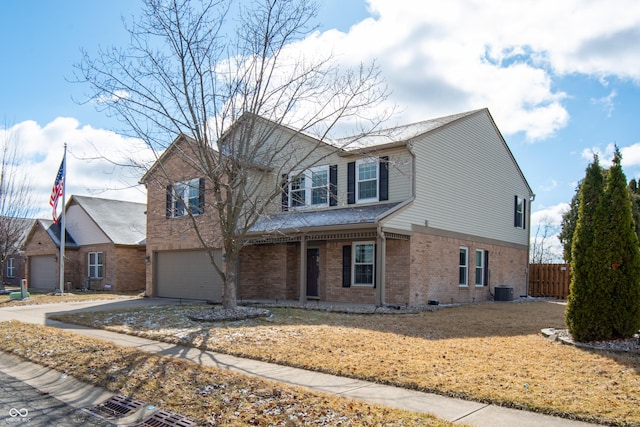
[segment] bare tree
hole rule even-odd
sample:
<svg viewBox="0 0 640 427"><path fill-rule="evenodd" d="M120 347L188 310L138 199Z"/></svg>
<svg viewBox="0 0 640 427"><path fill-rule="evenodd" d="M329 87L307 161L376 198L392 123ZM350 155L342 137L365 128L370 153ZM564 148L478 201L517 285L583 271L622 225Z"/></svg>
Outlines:
<svg viewBox="0 0 640 427"><path fill-rule="evenodd" d="M240 251L246 243L247 232L260 219L274 212L282 193L282 177L320 161L343 147L326 144L333 131L345 123L357 128L362 137L375 130L384 118L371 112L387 98L387 90L374 63L354 70L340 68L331 54L323 56L317 52L301 52L291 46L313 32L317 6L308 0L257 0L250 2L231 2L224 0L206 0L202 2L146 0L144 17L127 28L132 40L128 48L103 51L94 59L85 54L78 68L82 79L94 90L90 97L123 120L129 130L155 152L157 159L178 134L190 142L176 151L184 163L205 177L207 189L206 212L213 212L212 222L203 220L202 206L191 206L184 200L180 201L191 217L191 223L223 282L223 305L228 308L236 307L236 285ZM155 162L165 184L179 181L177 173ZM314 144L315 150L295 150L296 144L304 138ZM214 249L223 249L223 262L219 266L214 259ZM232 10L231 5L238 5L239 11ZM317 136L309 140L309 132Z"/></svg>
<svg viewBox="0 0 640 427"><path fill-rule="evenodd" d="M555 262L561 258L556 249L552 246L553 238L558 234L558 226L554 225L551 218L548 216L543 216L537 226L535 234L531 241L530 256L530 262L537 264L546 264Z"/></svg>
<svg viewBox="0 0 640 427"><path fill-rule="evenodd" d="M23 162L17 135L5 126L0 143L0 285L4 286L6 273L5 266L6 260L18 252L28 227L31 223L27 218L34 214L33 198L28 176L25 169L20 166Z"/></svg>

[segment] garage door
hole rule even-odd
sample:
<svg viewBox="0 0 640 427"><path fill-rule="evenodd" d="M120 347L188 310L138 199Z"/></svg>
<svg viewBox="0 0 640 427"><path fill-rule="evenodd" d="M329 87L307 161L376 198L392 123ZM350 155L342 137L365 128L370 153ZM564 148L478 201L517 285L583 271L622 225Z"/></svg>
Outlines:
<svg viewBox="0 0 640 427"><path fill-rule="evenodd" d="M216 302L222 302L222 280L211 264L209 257L205 251L178 251L174 252L156 252L156 264L155 272L156 294L160 297L183 298L204 300ZM221 266L221 251L217 250L214 257L217 264Z"/></svg>
<svg viewBox="0 0 640 427"><path fill-rule="evenodd" d="M56 287L57 277L57 267L55 259L55 256L32 256L29 260L29 268L30 266L29 274L28 287L38 289L53 289Z"/></svg>

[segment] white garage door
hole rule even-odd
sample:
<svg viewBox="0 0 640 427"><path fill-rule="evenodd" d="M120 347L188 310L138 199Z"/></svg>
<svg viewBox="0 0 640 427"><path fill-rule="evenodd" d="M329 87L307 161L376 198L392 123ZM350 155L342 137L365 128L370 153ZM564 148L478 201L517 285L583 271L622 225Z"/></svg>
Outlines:
<svg viewBox="0 0 640 427"><path fill-rule="evenodd" d="M160 252L156 253L155 275L156 291L157 296L162 297L196 299L217 302L222 302L222 279L211 264L210 259L205 251L173 251L171 252ZM214 257L217 264L221 266L221 251L217 250Z"/></svg>
<svg viewBox="0 0 640 427"><path fill-rule="evenodd" d="M29 262L29 268L30 266L29 274L28 287L36 289L53 289L56 287L57 275L57 266L54 256L31 256Z"/></svg>

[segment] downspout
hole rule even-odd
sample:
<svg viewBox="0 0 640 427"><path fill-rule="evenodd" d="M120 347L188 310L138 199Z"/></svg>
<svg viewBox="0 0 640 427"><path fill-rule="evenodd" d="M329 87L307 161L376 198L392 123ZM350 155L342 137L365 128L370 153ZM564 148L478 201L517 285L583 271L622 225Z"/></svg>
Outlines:
<svg viewBox="0 0 640 427"><path fill-rule="evenodd" d="M528 218L530 229L527 235L527 266L525 274L525 281L526 279L525 288L525 296L529 297L529 283L530 261L530 256L531 224L531 206L535 198L535 194L531 194L528 205L528 211L526 214Z"/></svg>

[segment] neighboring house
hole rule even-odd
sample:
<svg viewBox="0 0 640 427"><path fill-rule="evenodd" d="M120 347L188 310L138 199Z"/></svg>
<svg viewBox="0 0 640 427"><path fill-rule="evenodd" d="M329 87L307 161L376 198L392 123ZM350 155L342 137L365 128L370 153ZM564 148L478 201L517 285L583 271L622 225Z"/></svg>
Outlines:
<svg viewBox="0 0 640 427"><path fill-rule="evenodd" d="M1 224L0 237L0 246L2 249L2 271L3 286L19 286L22 279L26 278L26 259L21 249L26 238L28 232L35 221L34 219L20 218L5 218L0 219Z"/></svg>
<svg viewBox="0 0 640 427"><path fill-rule="evenodd" d="M145 262L146 204L74 195L70 197L65 207L65 288L72 289L113 290L121 291L142 290L145 286ZM59 285L59 272L60 224L55 224L50 220L37 220L28 235L23 249L27 260L28 287L38 289L57 289Z"/></svg>
<svg viewBox="0 0 640 427"><path fill-rule="evenodd" d="M274 185L285 182L277 212L261 218L250 231L249 244L241 253L238 292L239 299L319 300L323 301L417 306L436 301L442 304L490 300L497 285L512 287L516 296L527 293L530 203L534 195L487 109L482 109L390 129L366 138L354 138L348 149L339 149L285 127L263 120L267 125L279 128L275 135L294 135L296 150L320 146L323 160L297 170L288 176L272 175ZM147 271L147 295L220 300L222 285L201 247L188 218L176 210L171 189L184 187L192 190L184 199L201 210L196 220L214 225L215 220L200 199L207 189L207 182L189 167L189 162L177 152L185 152L191 139L180 135L158 161L174 182L163 180L156 164L143 178L148 194L147 253L150 260ZM212 225L205 237L215 247L219 240ZM216 259L222 260L222 250L216 252Z"/></svg>

